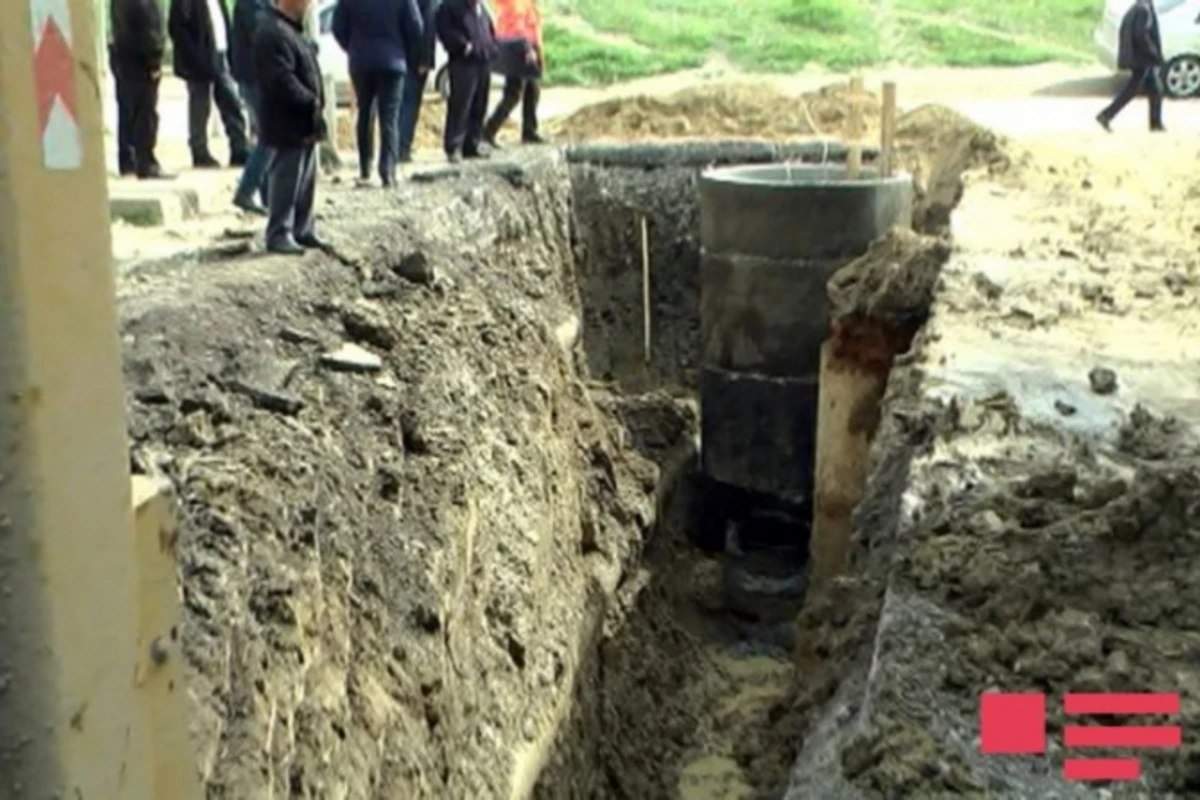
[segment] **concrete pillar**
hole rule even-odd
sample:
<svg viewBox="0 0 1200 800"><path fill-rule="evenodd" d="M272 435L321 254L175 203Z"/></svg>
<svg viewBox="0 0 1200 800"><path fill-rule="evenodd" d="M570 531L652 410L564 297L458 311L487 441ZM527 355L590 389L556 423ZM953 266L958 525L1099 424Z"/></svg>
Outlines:
<svg viewBox="0 0 1200 800"><path fill-rule="evenodd" d="M0 750L0 796L30 798L147 799L179 795L154 793L157 765L144 697L155 676L138 644L142 614L133 521L104 159L93 0L6 0L0 4L0 103L6 123L0 127L0 434ZM62 36L45 35L51 20ZM182 698L182 685L171 685L175 698Z"/></svg>

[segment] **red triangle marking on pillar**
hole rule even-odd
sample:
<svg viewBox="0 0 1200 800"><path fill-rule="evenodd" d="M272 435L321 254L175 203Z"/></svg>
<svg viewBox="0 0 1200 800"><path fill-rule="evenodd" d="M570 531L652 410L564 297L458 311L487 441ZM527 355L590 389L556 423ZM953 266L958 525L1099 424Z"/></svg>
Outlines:
<svg viewBox="0 0 1200 800"><path fill-rule="evenodd" d="M39 113L40 133L44 133L54 99L58 97L72 118L76 118L76 86L74 56L56 21L51 17L47 22L35 53L34 62L35 86Z"/></svg>

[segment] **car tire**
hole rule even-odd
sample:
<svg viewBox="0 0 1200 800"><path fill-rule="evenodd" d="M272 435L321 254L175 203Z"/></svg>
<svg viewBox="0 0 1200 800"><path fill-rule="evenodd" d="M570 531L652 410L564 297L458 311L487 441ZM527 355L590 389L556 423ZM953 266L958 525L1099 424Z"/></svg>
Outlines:
<svg viewBox="0 0 1200 800"><path fill-rule="evenodd" d="M1171 59L1163 69L1163 82L1167 96L1175 98L1188 98L1200 95L1200 57L1192 55L1183 55Z"/></svg>
<svg viewBox="0 0 1200 800"><path fill-rule="evenodd" d="M448 100L450 91L449 82L449 77L447 68L444 64L435 74L434 87L437 92L444 100Z"/></svg>

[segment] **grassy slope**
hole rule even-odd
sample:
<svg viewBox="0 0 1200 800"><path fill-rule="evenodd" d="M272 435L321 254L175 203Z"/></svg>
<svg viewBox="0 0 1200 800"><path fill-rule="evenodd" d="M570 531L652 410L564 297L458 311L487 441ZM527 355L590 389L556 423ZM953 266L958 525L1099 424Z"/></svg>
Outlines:
<svg viewBox="0 0 1200 800"><path fill-rule="evenodd" d="M563 84L610 82L697 66L717 52L746 70L788 72L816 64L835 70L888 62L928 65L971 66L1028 64L1057 59L1084 60L1090 58L1090 34L1099 16L1103 0L543 0L549 18L546 31L551 83ZM622 42L589 35L587 28L601 33L620 35ZM571 24L554 22L555 15L569 15Z"/></svg>

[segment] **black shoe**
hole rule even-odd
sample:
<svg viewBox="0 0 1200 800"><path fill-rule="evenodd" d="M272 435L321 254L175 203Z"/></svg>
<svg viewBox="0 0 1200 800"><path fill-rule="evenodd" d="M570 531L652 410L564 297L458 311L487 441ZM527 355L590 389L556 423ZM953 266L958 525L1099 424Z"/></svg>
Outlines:
<svg viewBox="0 0 1200 800"><path fill-rule="evenodd" d="M538 145L546 143L546 139L536 133L526 134L522 135L522 144L529 145Z"/></svg>
<svg viewBox="0 0 1200 800"><path fill-rule="evenodd" d="M411 153L403 153L398 156L397 162L401 164L406 164L411 163L413 159Z"/></svg>
<svg viewBox="0 0 1200 800"><path fill-rule="evenodd" d="M1097 123L1107 132L1111 132L1111 120L1102 113L1096 116Z"/></svg>
<svg viewBox="0 0 1200 800"><path fill-rule="evenodd" d="M235 197L233 201L233 205L244 212L258 216L267 216L267 209L252 198L239 198Z"/></svg>
<svg viewBox="0 0 1200 800"><path fill-rule="evenodd" d="M136 168L132 165L127 164L119 166L119 177L130 177L137 174Z"/></svg>
<svg viewBox="0 0 1200 800"><path fill-rule="evenodd" d="M267 252L272 253L286 255L301 255L306 252L305 248L292 239L288 239L268 244L266 248Z"/></svg>
<svg viewBox="0 0 1200 800"><path fill-rule="evenodd" d="M305 236L299 236L295 237L295 242L303 248L308 249L324 249L328 248L328 244L314 234Z"/></svg>
<svg viewBox="0 0 1200 800"><path fill-rule="evenodd" d="M235 168L239 168L244 167L248 160L249 154L243 151L239 151L231 155L230 162L230 167Z"/></svg>
<svg viewBox="0 0 1200 800"><path fill-rule="evenodd" d="M1165 126L1161 124L1153 125L1150 128L1150 132L1163 133L1167 132Z"/></svg>
<svg viewBox="0 0 1200 800"><path fill-rule="evenodd" d="M139 180L173 180L176 176L172 174L164 172L159 164L153 164L147 168L136 173Z"/></svg>
<svg viewBox="0 0 1200 800"><path fill-rule="evenodd" d="M193 155L193 166L197 169L217 169L221 168L221 164L210 154Z"/></svg>
<svg viewBox="0 0 1200 800"><path fill-rule="evenodd" d="M501 150L502 148L497 142L495 138L495 134L490 136L484 136L483 143L491 150Z"/></svg>
<svg viewBox="0 0 1200 800"><path fill-rule="evenodd" d="M462 158L459 153L447 153L447 159L448 163L453 164L457 164L461 162Z"/></svg>
<svg viewBox="0 0 1200 800"><path fill-rule="evenodd" d="M480 160L486 160L490 158L490 154L488 152L481 150L474 150L470 151L464 151L463 156L465 159Z"/></svg>

